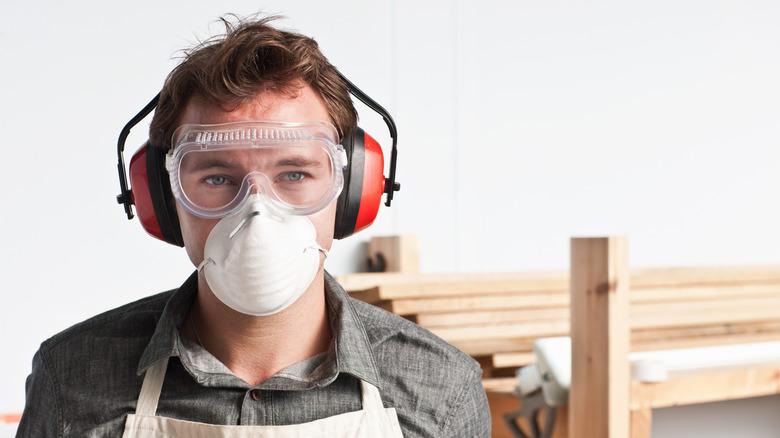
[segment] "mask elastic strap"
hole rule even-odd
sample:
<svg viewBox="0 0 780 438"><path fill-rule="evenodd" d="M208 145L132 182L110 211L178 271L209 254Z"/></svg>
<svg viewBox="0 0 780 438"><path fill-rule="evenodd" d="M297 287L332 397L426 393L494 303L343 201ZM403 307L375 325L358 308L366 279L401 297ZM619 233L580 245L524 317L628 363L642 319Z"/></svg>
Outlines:
<svg viewBox="0 0 780 438"><path fill-rule="evenodd" d="M199 272L208 264L213 264L215 263L213 259L209 258L204 258L204 259L197 267L197 271Z"/></svg>
<svg viewBox="0 0 780 438"><path fill-rule="evenodd" d="M319 244L315 244L317 245L307 247L304 251L310 249L315 249L319 251L320 252L322 252L326 259L328 257L329 253L326 249L322 248Z"/></svg>

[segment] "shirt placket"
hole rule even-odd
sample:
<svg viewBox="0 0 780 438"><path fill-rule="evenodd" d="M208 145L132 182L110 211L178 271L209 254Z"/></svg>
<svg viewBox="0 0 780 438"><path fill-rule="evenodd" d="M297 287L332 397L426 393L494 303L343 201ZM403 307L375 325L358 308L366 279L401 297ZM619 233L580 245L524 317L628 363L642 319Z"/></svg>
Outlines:
<svg viewBox="0 0 780 438"><path fill-rule="evenodd" d="M274 425L273 410L273 400L272 391L254 388L246 391L243 397L239 421L240 425Z"/></svg>

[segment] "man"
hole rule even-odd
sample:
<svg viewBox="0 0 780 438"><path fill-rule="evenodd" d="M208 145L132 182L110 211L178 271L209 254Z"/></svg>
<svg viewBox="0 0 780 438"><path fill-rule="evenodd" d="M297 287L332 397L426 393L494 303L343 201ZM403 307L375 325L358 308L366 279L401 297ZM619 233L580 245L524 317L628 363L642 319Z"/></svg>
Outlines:
<svg viewBox="0 0 780 438"><path fill-rule="evenodd" d="M150 149L165 154L165 168L178 226L176 233L197 271L177 289L148 297L86 320L45 341L33 359L33 370L27 381L27 402L18 433L18 437L253 436L482 437L490 434L490 421L478 363L415 324L373 306L351 299L322 266L332 243L348 157L339 141L356 132L356 114L346 85L309 37L274 29L267 19L228 25L226 34L196 47L167 78L150 129ZM141 197L134 181L133 190L139 216Z"/></svg>

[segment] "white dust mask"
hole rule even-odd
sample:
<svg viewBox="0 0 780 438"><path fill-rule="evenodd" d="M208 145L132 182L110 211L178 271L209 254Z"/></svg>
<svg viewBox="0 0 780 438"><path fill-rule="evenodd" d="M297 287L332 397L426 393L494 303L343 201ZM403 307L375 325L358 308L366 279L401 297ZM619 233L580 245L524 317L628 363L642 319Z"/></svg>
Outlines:
<svg viewBox="0 0 780 438"><path fill-rule="evenodd" d="M255 194L246 199L237 213L222 218L211 231L205 243L204 258L198 269L203 271L207 282L215 296L232 309L248 315L263 316L278 313L292 304L305 292L318 272L320 264L319 252L328 253L316 243L316 231L309 217L278 213L269 208L262 194Z"/></svg>

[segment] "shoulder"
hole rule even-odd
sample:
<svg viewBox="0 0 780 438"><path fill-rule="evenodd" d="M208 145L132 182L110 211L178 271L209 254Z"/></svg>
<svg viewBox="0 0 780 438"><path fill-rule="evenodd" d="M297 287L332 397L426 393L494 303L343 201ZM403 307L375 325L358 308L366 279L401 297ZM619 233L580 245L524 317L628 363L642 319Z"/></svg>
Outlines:
<svg viewBox="0 0 780 438"><path fill-rule="evenodd" d="M41 344L40 353L46 356L65 354L73 349L75 344L97 343L131 337L150 337L166 303L176 290L175 289L149 296L107 311L76 324L52 336Z"/></svg>
<svg viewBox="0 0 780 438"><path fill-rule="evenodd" d="M43 342L33 358L32 371L26 382L27 401L19 429L20 436L55 436L67 428L79 436L105 436L106 430L119 431L124 413L133 404L142 380L136 373L138 362L152 335L164 308L174 291L167 291L132 302L92 317L56 334Z"/></svg>
<svg viewBox="0 0 780 438"><path fill-rule="evenodd" d="M74 382L92 381L98 386L103 382L110 384L109 380L120 378L129 380L135 380L135 371L141 356L153 335L165 305L176 290L172 290L146 297L99 314L72 326L54 335L42 343L37 355L44 366L52 375L54 379L64 385Z"/></svg>
<svg viewBox="0 0 780 438"><path fill-rule="evenodd" d="M405 359L414 360L418 363L424 363L432 365L446 365L450 373L459 374L465 377L482 373L479 363L475 360L426 329L402 317L375 306L350 297L349 302L364 326L374 353L386 351L401 355Z"/></svg>
<svg viewBox="0 0 780 438"><path fill-rule="evenodd" d="M364 326L382 383L382 395L388 403L396 408L402 427L407 433L414 431L410 436L441 436L453 427L453 417L466 417L466 424L460 425L471 431L480 431L475 436L486 436L482 433L489 423L479 411L487 411L485 395L481 382L482 371L478 362L429 331L408 320L365 302L349 298L350 306ZM462 412L464 406L468 406L467 412Z"/></svg>

